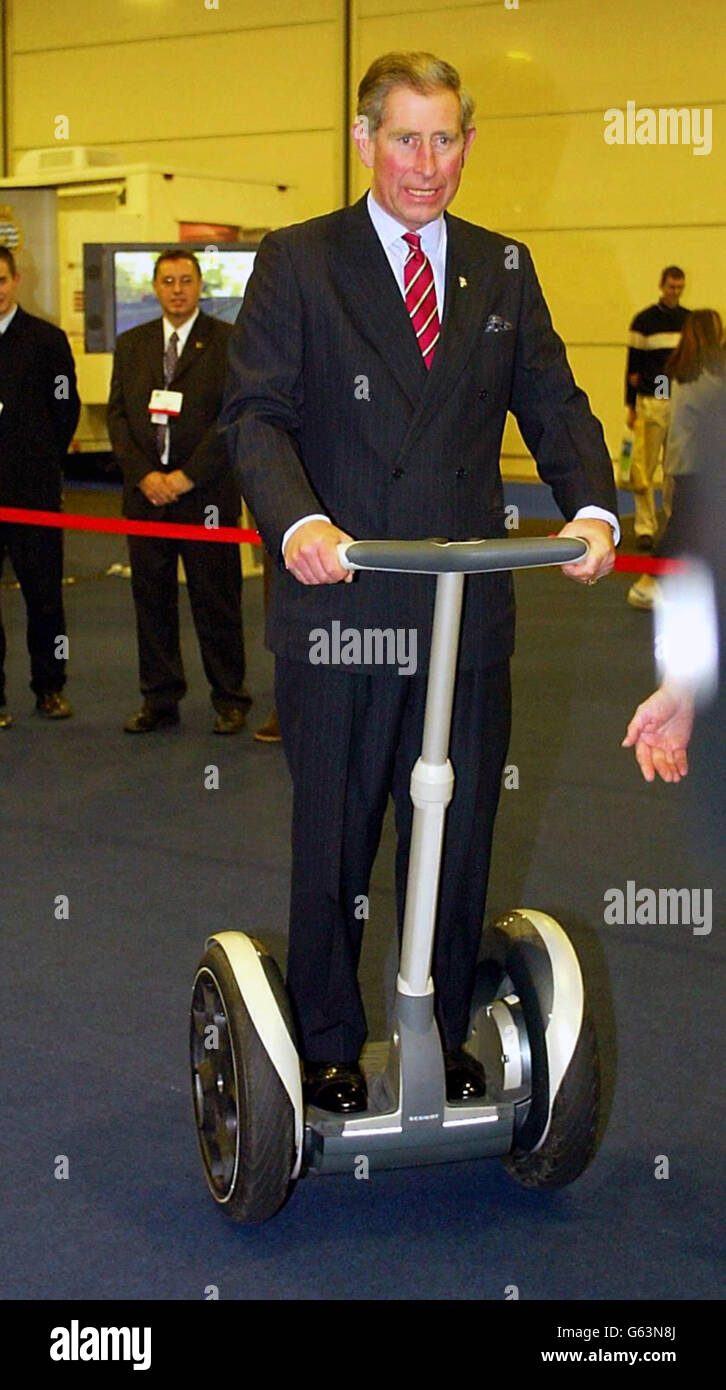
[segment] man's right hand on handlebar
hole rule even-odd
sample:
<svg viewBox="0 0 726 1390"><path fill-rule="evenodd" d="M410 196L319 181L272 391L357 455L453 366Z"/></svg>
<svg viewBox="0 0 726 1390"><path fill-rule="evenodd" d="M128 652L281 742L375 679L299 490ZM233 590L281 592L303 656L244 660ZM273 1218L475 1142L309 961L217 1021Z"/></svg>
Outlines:
<svg viewBox="0 0 726 1390"><path fill-rule="evenodd" d="M341 566L337 553L337 545L354 540L351 536L329 522L314 519L299 526L289 538L283 554L286 568L302 583L308 585L337 583L341 581L350 582L353 578L353 572L346 570Z"/></svg>

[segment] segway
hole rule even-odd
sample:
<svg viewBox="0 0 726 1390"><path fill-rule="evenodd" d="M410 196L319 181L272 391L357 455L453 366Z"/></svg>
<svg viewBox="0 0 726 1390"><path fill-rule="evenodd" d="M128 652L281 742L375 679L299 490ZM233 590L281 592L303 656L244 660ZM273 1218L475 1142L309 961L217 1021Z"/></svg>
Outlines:
<svg viewBox="0 0 726 1390"><path fill-rule="evenodd" d="M372 1169L499 1156L511 1177L526 1187L557 1188L577 1179L593 1155L599 1100L599 1063L578 959L562 925L541 911L514 909L483 930L474 986L466 1048L485 1066L485 1097L454 1103L447 1101L442 1048L435 1020L431 968L445 811L453 793L454 777L448 750L465 575L573 562L587 554L587 543L575 538L439 542L354 541L338 549L345 568L438 575L422 751L410 778L414 809L402 943L391 1038L365 1047L360 1060L369 1093L366 1112L344 1116L303 1105L301 1066L292 1014L280 971L260 940L235 930L210 936L194 980L190 1026L194 1111L204 1174L213 1200L237 1223L258 1223L276 1215L301 1175L352 1173L363 1155Z"/></svg>

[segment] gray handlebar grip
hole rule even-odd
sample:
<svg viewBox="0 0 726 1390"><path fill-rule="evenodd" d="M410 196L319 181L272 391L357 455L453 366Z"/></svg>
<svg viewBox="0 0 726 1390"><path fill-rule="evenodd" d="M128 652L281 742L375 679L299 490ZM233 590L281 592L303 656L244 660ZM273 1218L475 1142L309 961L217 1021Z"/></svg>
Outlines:
<svg viewBox="0 0 726 1390"><path fill-rule="evenodd" d="M407 541L356 541L339 545L338 552L340 562L346 569L420 573L477 573L567 564L584 559L589 549L587 542L581 538L537 537L456 541L427 540Z"/></svg>

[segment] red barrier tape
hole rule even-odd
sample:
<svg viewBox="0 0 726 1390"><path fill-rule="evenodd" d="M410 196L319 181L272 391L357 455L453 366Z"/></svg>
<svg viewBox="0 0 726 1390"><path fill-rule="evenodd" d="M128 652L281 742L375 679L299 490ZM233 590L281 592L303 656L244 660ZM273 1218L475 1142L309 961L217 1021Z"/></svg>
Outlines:
<svg viewBox="0 0 726 1390"><path fill-rule="evenodd" d="M230 543L245 542L261 546L262 542L257 530L231 527L208 527L200 525L159 522L146 522L122 519L94 517L81 514L70 514L30 509L0 507L0 522L6 522L102 532Z"/></svg>
<svg viewBox="0 0 726 1390"><path fill-rule="evenodd" d="M0 522L5 522L101 532L151 536L155 537L261 545L261 537L256 530L231 527L209 527L198 525L161 522L148 522L28 509L0 507ZM681 569L684 562L671 559L659 559L642 555L617 555L614 567L616 571L635 573L663 574Z"/></svg>
<svg viewBox="0 0 726 1390"><path fill-rule="evenodd" d="M681 570L685 567L685 561L674 559L660 559L642 555L625 555L616 555L614 570L623 572L655 574L664 574Z"/></svg>

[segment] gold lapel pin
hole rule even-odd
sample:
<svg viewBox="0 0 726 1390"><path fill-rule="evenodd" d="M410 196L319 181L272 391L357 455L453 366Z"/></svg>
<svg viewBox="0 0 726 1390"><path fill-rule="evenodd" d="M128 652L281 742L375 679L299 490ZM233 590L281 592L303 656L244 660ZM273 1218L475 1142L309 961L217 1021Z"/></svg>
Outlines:
<svg viewBox="0 0 726 1390"><path fill-rule="evenodd" d="M204 345L203 341L199 340L195 340L195 348L199 349L203 347Z"/></svg>
<svg viewBox="0 0 726 1390"><path fill-rule="evenodd" d="M467 280L465 276L461 275L458 278L459 287L463 288L467 287Z"/></svg>

